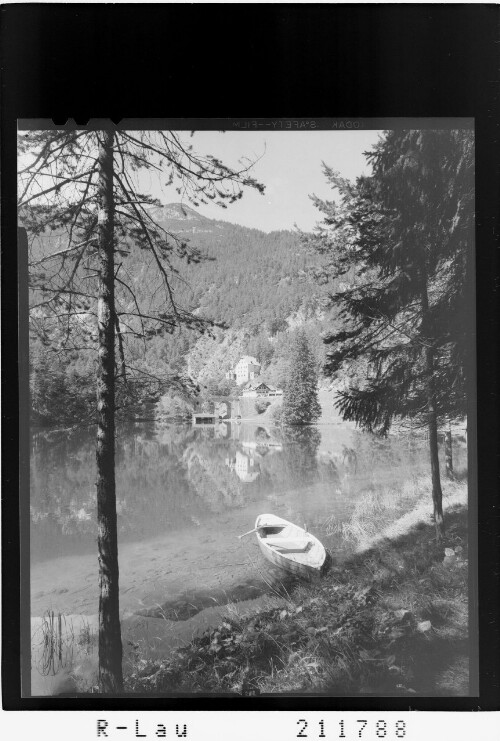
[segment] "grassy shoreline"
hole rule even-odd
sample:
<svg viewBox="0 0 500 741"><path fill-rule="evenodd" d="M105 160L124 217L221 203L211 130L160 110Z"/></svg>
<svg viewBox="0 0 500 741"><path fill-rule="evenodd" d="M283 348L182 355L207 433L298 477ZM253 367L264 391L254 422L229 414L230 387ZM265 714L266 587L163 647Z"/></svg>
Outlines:
<svg viewBox="0 0 500 741"><path fill-rule="evenodd" d="M443 543L436 544L434 525L430 522L414 522L402 533L378 541L340 566L334 565L320 582L298 586L287 599L285 606L268 610L248 618L226 618L216 627L164 659L146 660L137 655L125 678L126 691L142 693L232 692L239 694L280 693L328 693L334 695L466 695L468 691L468 591L467 507L456 504L446 510L447 531Z"/></svg>

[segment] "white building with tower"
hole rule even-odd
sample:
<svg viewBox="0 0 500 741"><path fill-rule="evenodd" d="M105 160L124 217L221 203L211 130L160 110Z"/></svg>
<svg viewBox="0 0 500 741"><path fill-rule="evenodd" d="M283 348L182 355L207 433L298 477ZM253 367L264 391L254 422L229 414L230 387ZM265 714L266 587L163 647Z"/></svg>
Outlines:
<svg viewBox="0 0 500 741"><path fill-rule="evenodd" d="M243 356L234 367L225 374L226 380L234 380L239 385L247 383L260 375L261 366L254 356Z"/></svg>

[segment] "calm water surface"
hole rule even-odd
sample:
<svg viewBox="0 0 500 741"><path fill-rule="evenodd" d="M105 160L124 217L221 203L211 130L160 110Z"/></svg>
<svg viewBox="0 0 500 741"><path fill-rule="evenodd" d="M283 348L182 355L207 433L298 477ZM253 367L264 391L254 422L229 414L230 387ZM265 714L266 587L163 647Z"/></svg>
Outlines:
<svg viewBox="0 0 500 741"><path fill-rule="evenodd" d="M351 553L355 545L346 528L363 504L378 494L392 490L395 498L402 486L428 472L428 453L424 441L391 438L383 441L346 425L326 425L287 432L254 424L222 424L217 427L193 428L186 426L155 427L154 423L139 423L119 428L117 440L117 497L120 573L120 609L158 616L174 600L192 594L232 593L243 585L251 589L267 583L268 569L252 536L239 541L237 535L253 528L257 514L271 511L299 524L306 523L338 560ZM96 503L94 430L72 432L35 432L32 437L31 464L31 614L40 615L49 608L69 613L94 614L97 610ZM411 505L407 496L400 509ZM402 513L395 506L394 517Z"/></svg>

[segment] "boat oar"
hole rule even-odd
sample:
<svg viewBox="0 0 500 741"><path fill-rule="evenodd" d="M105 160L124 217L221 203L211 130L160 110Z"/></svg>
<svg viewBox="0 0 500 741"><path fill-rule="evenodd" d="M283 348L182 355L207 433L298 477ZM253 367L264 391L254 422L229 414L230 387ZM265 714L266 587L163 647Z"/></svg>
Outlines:
<svg viewBox="0 0 500 741"><path fill-rule="evenodd" d="M259 526L245 533L238 536L239 540L240 539L248 535L258 531L262 526Z"/></svg>

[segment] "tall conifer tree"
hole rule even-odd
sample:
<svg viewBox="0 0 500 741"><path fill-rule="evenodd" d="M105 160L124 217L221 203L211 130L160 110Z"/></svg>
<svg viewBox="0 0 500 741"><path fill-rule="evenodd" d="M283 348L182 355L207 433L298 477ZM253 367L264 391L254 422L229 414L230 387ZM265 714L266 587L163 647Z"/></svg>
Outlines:
<svg viewBox="0 0 500 741"><path fill-rule="evenodd" d="M244 187L252 187L262 192L264 187L249 175L250 162L236 172L211 155L198 155L172 131L119 131L110 126L105 131L59 130L23 132L19 139L19 221L29 235L30 326L45 346L52 346L59 352L93 352L97 354L96 402L98 423L96 440L98 547L100 595L99 604L99 686L102 693L118 693L123 689L122 658L119 611L119 588L115 477L115 383L118 375L126 383L128 373L134 372L126 358L127 336L145 341L160 333L173 333L182 326L203 331L209 323L178 304L172 286L172 275L177 271L174 258L197 262L203 257L183 239L163 228L155 217L155 208L161 205L157 199L141 189L137 173L144 172L167 179L167 184L177 183L178 193L194 204L211 200L224 207L242 197ZM121 273L115 259L127 256L131 250L142 250L143 260L155 265L158 282L141 301L136 294L134 276Z"/></svg>
<svg viewBox="0 0 500 741"><path fill-rule="evenodd" d="M297 334L291 352L291 360L284 392L281 416L281 422L287 425L308 424L314 423L321 414L321 408L318 399L318 378L317 361L311 349L305 332L301 329Z"/></svg>
<svg viewBox="0 0 500 741"><path fill-rule="evenodd" d="M472 132L465 131L409 131L388 131L368 156L374 175L361 178L353 185L328 168L324 170L333 187L340 192L340 203L316 201L325 218L309 241L325 255L325 270L337 283L332 298L341 327L325 339L331 346L325 372L347 378L347 388L338 392L336 403L345 420L353 420L370 431L386 434L394 418L410 417L421 421L428 429L434 515L439 538L444 528L438 453L438 421L467 413L467 381L473 360L473 280L474 156ZM359 363L366 369L364 379L359 374ZM349 375L354 366L358 374Z"/></svg>

